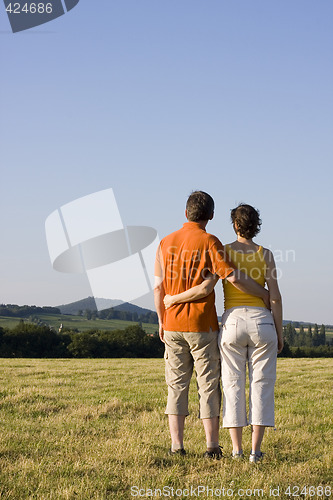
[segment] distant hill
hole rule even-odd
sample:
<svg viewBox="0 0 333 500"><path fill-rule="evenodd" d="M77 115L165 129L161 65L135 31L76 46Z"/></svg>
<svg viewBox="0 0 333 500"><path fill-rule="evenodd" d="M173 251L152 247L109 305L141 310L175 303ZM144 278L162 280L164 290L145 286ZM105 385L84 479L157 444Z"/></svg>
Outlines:
<svg viewBox="0 0 333 500"><path fill-rule="evenodd" d="M140 316L154 312L151 309L143 308L127 302L123 302L123 303L119 305L114 307L115 310L130 312L134 313L136 312Z"/></svg>
<svg viewBox="0 0 333 500"><path fill-rule="evenodd" d="M116 310L134 313L136 313L140 316L153 312L149 309L143 308L130 303L121 301L122 300L103 299L91 297L88 297L72 303L57 306L61 313L64 314L77 315L79 311L84 311L88 310L92 311L103 310L112 308ZM97 310L96 304L99 306Z"/></svg>
<svg viewBox="0 0 333 500"><path fill-rule="evenodd" d="M82 299L78 301L67 304L62 304L64 305L57 306L60 310L62 314L77 315L80 310L82 311L89 310L93 311L97 311L96 305L94 297L87 297L89 298Z"/></svg>
<svg viewBox="0 0 333 500"><path fill-rule="evenodd" d="M109 308L117 306L123 303L121 300L101 299L92 297L88 297L78 301L67 304L65 304L58 306L62 314L77 315L79 311L87 311L85 310L95 311Z"/></svg>
<svg viewBox="0 0 333 500"><path fill-rule="evenodd" d="M14 304L0 304L0 317L11 317L26 318L32 315L41 314L55 314L78 315L79 311L104 312L104 318L108 318L107 311L114 311L125 312L133 318L118 317L115 319L123 319L135 321L153 322L152 316L148 317L150 315L156 315L156 312L149 309L140 307L130 303L119 300L104 299L91 297L87 297L78 301L61 305L56 307L50 306L39 307L34 305L30 306L27 305L21 306ZM302 325L306 328L309 324L313 327L315 323L291 320L283 320L283 325L290 323L297 329ZM326 329L333 330L333 325L325 324ZM217 318L221 321L221 315ZM97 310L96 303L99 305ZM157 317L155 322L157 323Z"/></svg>
<svg viewBox="0 0 333 500"><path fill-rule="evenodd" d="M299 328L301 324L302 326L306 328L310 325L313 327L314 327L315 323L299 321L291 320L283 320L283 326L284 326L290 323L296 328ZM333 328L333 326L331 325L325 325L326 328L331 329ZM218 316L218 321L221 322L222 316ZM320 324L318 323L319 327L321 323Z"/></svg>
<svg viewBox="0 0 333 500"><path fill-rule="evenodd" d="M291 320L283 320L283 325L286 325L290 323L295 327L298 328L302 325L302 326L306 328L310 325L313 326L317 323L299 321ZM326 323L325 327L329 329L332 329L333 327L332 325L327 325ZM323 323L318 323L316 324L320 326Z"/></svg>
<svg viewBox="0 0 333 500"><path fill-rule="evenodd" d="M106 299L90 297L68 304L58 306L62 314L66 314L77 315L80 310L84 312L87 310L94 311L103 311L106 313L108 309L123 311L129 313L137 313L138 318L142 317L152 312L156 314L155 312L149 309L140 307L130 303L114 299ZM302 325L306 328L309 324L313 327L315 323L290 320L283 320L283 326L292 323L296 328ZM217 316L220 323L222 316ZM325 326L331 328L330 324ZM98 310L96 307L96 302L98 306Z"/></svg>

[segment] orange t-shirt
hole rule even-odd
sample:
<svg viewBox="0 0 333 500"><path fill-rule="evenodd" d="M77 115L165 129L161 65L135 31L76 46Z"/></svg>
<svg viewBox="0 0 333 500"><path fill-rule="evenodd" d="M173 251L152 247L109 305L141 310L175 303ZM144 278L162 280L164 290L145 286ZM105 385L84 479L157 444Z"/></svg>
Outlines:
<svg viewBox="0 0 333 500"><path fill-rule="evenodd" d="M162 239L157 253L155 269L155 275L163 280L165 294L175 295L199 284L206 278L207 270L223 279L236 269L229 261L225 253L222 243L214 236L208 233L195 222L188 222L183 224L182 228ZM196 332L218 331L218 323L215 305L215 291L204 298L187 303L177 304L166 310L163 322L164 330L169 331Z"/></svg>

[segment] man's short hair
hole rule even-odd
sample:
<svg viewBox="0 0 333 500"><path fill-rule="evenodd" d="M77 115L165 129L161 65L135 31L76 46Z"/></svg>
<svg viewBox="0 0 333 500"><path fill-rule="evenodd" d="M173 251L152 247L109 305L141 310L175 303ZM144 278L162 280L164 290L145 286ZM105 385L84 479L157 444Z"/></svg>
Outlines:
<svg viewBox="0 0 333 500"><path fill-rule="evenodd" d="M186 203L187 217L189 221L194 222L210 220L213 216L214 212L214 200L210 195L205 192L201 191L193 191L190 195Z"/></svg>

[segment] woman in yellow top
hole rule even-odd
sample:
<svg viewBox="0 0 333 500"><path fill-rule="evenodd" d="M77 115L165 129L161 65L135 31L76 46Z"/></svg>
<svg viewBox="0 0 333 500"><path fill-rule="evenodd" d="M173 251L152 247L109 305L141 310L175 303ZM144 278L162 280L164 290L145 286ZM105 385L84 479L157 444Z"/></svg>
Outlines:
<svg viewBox="0 0 333 500"><path fill-rule="evenodd" d="M253 238L259 233L261 224L259 212L250 205L241 204L231 211L231 219L238 239L225 247L230 259L240 270L263 286L267 284L270 295L271 312L261 299L240 291L226 280L223 281L225 301L225 311L222 317L222 327L219 337L219 345L222 363L223 409L223 426L229 428L233 449L233 458L243 457L242 442L242 428L248 424L252 425L252 447L249 461L255 463L262 459L261 444L266 426L274 426L274 387L276 376L276 356L283 348L282 325L282 302L277 280L274 258L272 252L253 242ZM197 300L211 293L218 280L217 276L211 276L201 284L175 296L166 295L164 300L166 308L178 303ZM250 392L249 390L249 420L247 418L245 392L246 372L246 365L248 365Z"/></svg>

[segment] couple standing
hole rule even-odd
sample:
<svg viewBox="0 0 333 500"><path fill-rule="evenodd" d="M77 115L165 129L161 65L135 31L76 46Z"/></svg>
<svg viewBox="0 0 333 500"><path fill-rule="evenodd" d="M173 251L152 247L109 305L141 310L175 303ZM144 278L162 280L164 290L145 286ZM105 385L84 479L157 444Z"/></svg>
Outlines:
<svg viewBox="0 0 333 500"><path fill-rule="evenodd" d="M166 381L168 386L168 399L165 413L168 414L171 439L171 453L185 455L183 436L185 419L188 414L188 391L194 366L196 372L200 409L199 416L203 422L207 444L206 457L220 459L222 455L219 439L219 419L221 398L220 377L222 360L223 409L223 426L229 429L233 447L233 458L243 458L242 441L242 428L248 424L252 425L252 448L249 461L256 462L262 458L261 444L266 426L274 426L274 386L276 375L276 355L283 349L282 330L282 302L276 278L275 262L272 253L253 242L252 238L259 232L261 223L258 212L251 206L243 204L232 210L231 217L238 240L224 247L218 238L206 232L206 224L214 217L214 202L210 195L201 191L195 191L188 197L185 214L188 222L184 223L182 228L162 239L157 253L155 267L155 305L159 320L159 335L165 346ZM225 307L220 334L215 306L214 287L219 279L223 280ZM249 422L247 418L245 394L246 365L248 365L250 385ZM263 288L266 282L269 290Z"/></svg>

